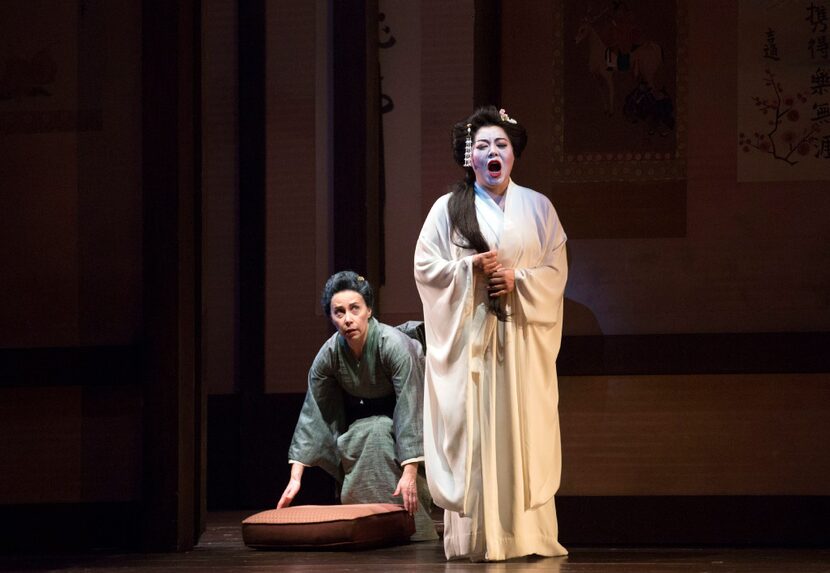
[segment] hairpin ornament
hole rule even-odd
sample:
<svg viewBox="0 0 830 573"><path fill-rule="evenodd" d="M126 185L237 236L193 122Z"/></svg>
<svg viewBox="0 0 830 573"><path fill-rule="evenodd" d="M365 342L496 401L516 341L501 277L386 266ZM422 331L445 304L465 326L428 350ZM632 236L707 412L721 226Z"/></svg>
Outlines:
<svg viewBox="0 0 830 573"><path fill-rule="evenodd" d="M471 159L472 153L471 124L467 123L467 132L465 142L465 149L464 160L463 167L471 167L472 163Z"/></svg>
<svg viewBox="0 0 830 573"><path fill-rule="evenodd" d="M509 117L504 108L503 108L499 110L499 113L501 121L513 124L516 124L517 122L516 120Z"/></svg>

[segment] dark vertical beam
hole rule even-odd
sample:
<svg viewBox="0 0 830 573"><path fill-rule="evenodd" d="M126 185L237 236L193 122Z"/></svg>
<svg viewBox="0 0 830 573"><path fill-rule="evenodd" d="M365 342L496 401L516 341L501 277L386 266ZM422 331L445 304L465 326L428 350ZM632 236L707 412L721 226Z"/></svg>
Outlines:
<svg viewBox="0 0 830 573"><path fill-rule="evenodd" d="M364 40L366 74L365 83L367 96L365 101L366 117L365 129L366 133L365 171L366 185L366 202L365 255L366 262L364 272L379 294L382 282L383 202L383 187L381 179L382 141L381 133L382 125L379 51L379 11L378 0L365 0L365 26L366 34ZM375 304L380 304L379 296Z"/></svg>
<svg viewBox="0 0 830 573"><path fill-rule="evenodd" d="M201 534L206 530L207 500L207 390L203 382L202 369L202 310L203 306L202 287L203 236L202 217L203 200L202 195L202 82L202 0L192 0L192 13L193 29L191 35L193 43L192 90L193 124L192 128L194 201L193 205L194 249L194 332L195 336L193 364L196 387L194 403L194 416L196 439L194 450L194 469L198 478L194 481L193 501L195 513L193 525L194 539L198 541Z"/></svg>
<svg viewBox="0 0 830 573"><path fill-rule="evenodd" d="M502 108L501 94L501 0L475 0L474 43L474 107L492 104Z"/></svg>
<svg viewBox="0 0 830 573"><path fill-rule="evenodd" d="M237 507L250 507L254 505L252 480L256 481L263 452L257 446L261 441L258 431L265 383L265 242L266 176L265 153L266 149L265 60L265 36L266 4L264 0L238 0L239 146L239 287L240 353L238 385L236 389L240 396L238 438L239 460L237 482L239 486Z"/></svg>
<svg viewBox="0 0 830 573"><path fill-rule="evenodd" d="M197 241L195 220L197 178L194 157L197 119L194 115L194 63L197 56L194 10L198 0L185 0L173 3L162 0L145 0L142 5L142 120L143 244L144 448L143 545L150 550L188 550L195 544L197 511L194 486L200 479L195 457L200 433L195 405L202 395L195 365L197 340L195 302L197 281L195 255Z"/></svg>
<svg viewBox="0 0 830 573"><path fill-rule="evenodd" d="M261 394L264 388L264 307L265 267L265 16L265 0L238 0L238 38L239 166L239 255L240 373L237 391Z"/></svg>
<svg viewBox="0 0 830 573"><path fill-rule="evenodd" d="M178 525L177 529L176 550L183 551L192 549L198 540L199 505L197 501L198 487L201 477L197 463L202 428L198 425L198 407L201 397L201 386L197 375L198 321L199 308L196 304L198 292L197 251L200 239L197 233L197 222L200 218L197 208L198 180L196 152L197 132L200 120L197 115L199 58L198 41L199 33L195 18L200 0L178 0L179 14L176 39L179 53L178 61L177 86L179 97L177 133L178 137L178 153L177 176L179 208L176 234L177 242L168 244L168 249L175 243L178 251L177 285L178 289L178 310L175 320L178 342L176 350L168 350L169 354L176 357L178 392L176 409L178 414L177 507Z"/></svg>
<svg viewBox="0 0 830 573"><path fill-rule="evenodd" d="M334 250L332 258L333 270L352 269L360 273L367 273L367 183L366 161L367 147L367 98L377 95L368 91L367 47L367 32L368 9L366 0L343 0L331 2L332 20L332 92L333 96L332 119L333 156L332 160L333 194L332 199Z"/></svg>
<svg viewBox="0 0 830 573"><path fill-rule="evenodd" d="M175 495L178 475L171 469L177 466L178 442L170 438L178 434L178 380L170 381L169 371L177 372L174 349L178 346L177 334L169 321L178 314L177 288L158 288L173 276L177 285L178 254L176 249L167 248L177 232L178 194L177 171L178 152L177 115L178 110L176 25L179 12L175 4L148 0L143 3L142 26L142 84L143 124L142 163L144 236L143 241L145 403L144 456L144 546L149 549L168 549L169 541L177 539L177 505Z"/></svg>

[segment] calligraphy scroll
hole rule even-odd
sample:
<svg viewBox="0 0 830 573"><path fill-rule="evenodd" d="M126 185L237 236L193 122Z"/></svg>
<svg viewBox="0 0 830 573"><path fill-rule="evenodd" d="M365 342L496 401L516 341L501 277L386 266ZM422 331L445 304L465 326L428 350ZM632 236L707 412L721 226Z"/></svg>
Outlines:
<svg viewBox="0 0 830 573"><path fill-rule="evenodd" d="M826 180L830 174L830 60L828 50L830 0L741 0L739 4L738 91L737 106L737 177L739 181Z"/></svg>

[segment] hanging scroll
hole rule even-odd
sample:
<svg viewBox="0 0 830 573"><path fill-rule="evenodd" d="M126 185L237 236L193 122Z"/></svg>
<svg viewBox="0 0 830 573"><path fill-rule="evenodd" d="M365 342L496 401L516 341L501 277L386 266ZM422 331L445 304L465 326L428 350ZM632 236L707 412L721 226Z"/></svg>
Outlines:
<svg viewBox="0 0 830 573"><path fill-rule="evenodd" d="M823 180L830 176L830 62L828 48L828 0L774 0L741 0L739 7L737 176L739 181Z"/></svg>

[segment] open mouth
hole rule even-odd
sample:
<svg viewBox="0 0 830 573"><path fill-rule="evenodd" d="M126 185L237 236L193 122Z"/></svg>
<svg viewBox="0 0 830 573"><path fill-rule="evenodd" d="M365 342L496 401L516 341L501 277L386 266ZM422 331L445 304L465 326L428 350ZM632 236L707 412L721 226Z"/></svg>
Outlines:
<svg viewBox="0 0 830 573"><path fill-rule="evenodd" d="M487 167L488 172L491 177L497 177L500 175L502 168L501 162L497 160L492 160L488 162Z"/></svg>

